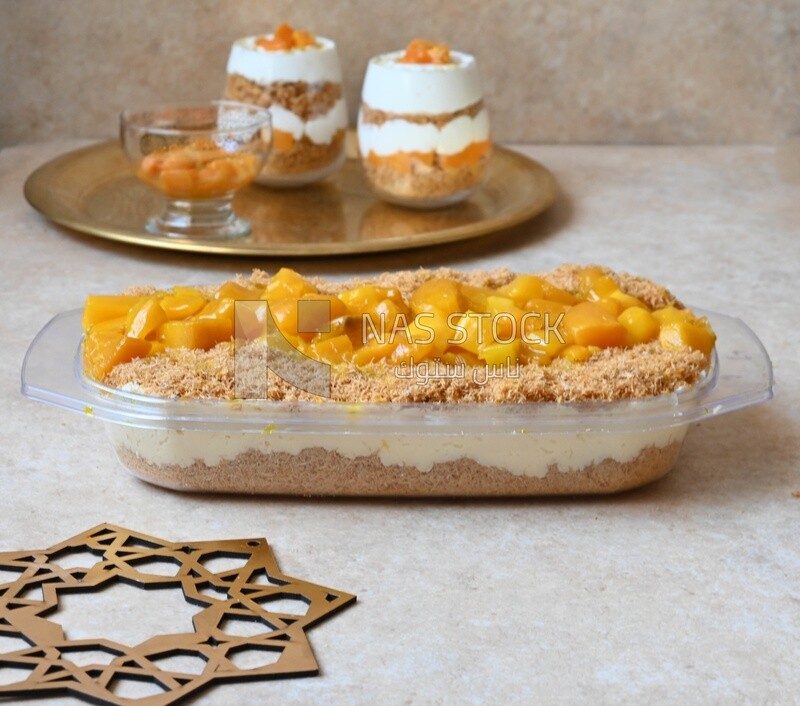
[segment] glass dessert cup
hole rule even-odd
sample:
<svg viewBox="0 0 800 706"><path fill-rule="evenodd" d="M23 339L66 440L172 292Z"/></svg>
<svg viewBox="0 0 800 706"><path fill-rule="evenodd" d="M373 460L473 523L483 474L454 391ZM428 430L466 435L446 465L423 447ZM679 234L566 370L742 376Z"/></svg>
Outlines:
<svg viewBox="0 0 800 706"><path fill-rule="evenodd" d="M460 52L450 52L451 63L433 64L404 63L402 50L371 58L365 77L358 120L358 142L365 173L374 192L385 201L406 207L428 209L444 207L463 201L481 187L487 177L491 151L488 113L484 107L481 87L474 57Z"/></svg>
<svg viewBox="0 0 800 706"><path fill-rule="evenodd" d="M250 233L250 223L233 212L233 198L236 191L250 183L256 178L270 149L272 138L270 113L265 109L231 101L215 101L206 103L170 105L139 110L125 110L120 117L120 137L125 154L135 166L137 177L166 196L164 211L146 221L145 229L152 234L185 238L238 238Z"/></svg>
<svg viewBox="0 0 800 706"><path fill-rule="evenodd" d="M319 181L338 170L345 161L348 118L342 87L342 72L335 43L329 39L305 34L314 42L299 48L265 49L276 35L246 37L236 40L232 45L227 67L225 98L265 107L271 112L273 130L273 147L256 182L272 187L297 187Z"/></svg>

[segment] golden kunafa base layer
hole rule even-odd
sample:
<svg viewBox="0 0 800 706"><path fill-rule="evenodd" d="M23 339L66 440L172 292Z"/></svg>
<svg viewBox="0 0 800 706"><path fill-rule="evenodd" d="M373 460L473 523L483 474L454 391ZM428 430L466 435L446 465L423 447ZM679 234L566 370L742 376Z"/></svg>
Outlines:
<svg viewBox="0 0 800 706"><path fill-rule="evenodd" d="M418 367L413 366L401 378L395 365L385 360L358 366L346 363L331 368L331 398L343 402L455 402L464 403L604 400L608 401L648 397L668 393L697 382L708 366L708 359L702 351L686 347L665 346L659 339L627 348L605 348L578 364L562 358L555 358L547 365L528 364L520 366L517 375L491 378L477 386L470 375L446 379L422 378ZM170 348L159 354L116 365L104 378L105 383L114 387L129 386L144 394L172 397L234 399L234 357L231 343L221 343L209 350ZM450 279L476 287L500 287L512 281L516 275L507 269L468 273L446 269L422 270L384 274L374 279L337 282L308 278L321 294L336 294L366 283L397 289L407 299L419 285L436 278ZM644 278L604 270L625 294L633 296L652 309L682 305L665 289ZM545 281L569 292L579 292L581 267L567 264L541 276ZM268 397L277 400L316 400L320 399L291 385L269 372ZM249 280L240 277L239 283L266 286L270 279L267 273L256 270ZM153 288L141 287L127 291L138 296L154 293ZM239 362L247 358L247 347L239 351ZM256 349L252 359L261 360L261 353Z"/></svg>
<svg viewBox="0 0 800 706"><path fill-rule="evenodd" d="M337 132L329 144L316 144L304 136L299 140L294 140L290 134L285 138L274 135L275 143L262 170L262 174L269 176L304 174L322 169L335 162L343 156L345 134L342 130Z"/></svg>
<svg viewBox="0 0 800 706"><path fill-rule="evenodd" d="M484 180L489 159L485 154L476 162L462 165L457 167L443 168L436 163L430 165L419 161L412 161L408 167L401 170L396 169L391 163L377 163L368 159L364 161L364 169L372 185L378 190L395 197L418 199L429 199L445 197L472 190L479 186Z"/></svg>
<svg viewBox="0 0 800 706"><path fill-rule="evenodd" d="M353 458L318 447L304 449L297 454L250 451L210 467L200 460L189 466L149 463L125 447L117 447L117 453L122 463L143 480L178 490L283 495L330 496L350 495L355 496L464 497L468 496L499 497L541 495L608 494L628 490L654 481L664 476L674 465L681 447L680 441L662 447L647 446L635 459L625 462L606 459L577 471L563 472L553 465L544 477L517 475L497 467L487 467L469 458L434 465L430 471L422 472L412 466L383 464L377 454Z"/></svg>

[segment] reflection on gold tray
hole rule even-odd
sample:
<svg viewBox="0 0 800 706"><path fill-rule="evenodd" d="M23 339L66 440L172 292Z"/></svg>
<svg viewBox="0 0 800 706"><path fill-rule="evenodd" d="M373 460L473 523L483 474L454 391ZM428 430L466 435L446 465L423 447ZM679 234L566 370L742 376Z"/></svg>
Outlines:
<svg viewBox="0 0 800 706"><path fill-rule="evenodd" d="M275 190L253 184L235 196L235 210L252 222L252 234L244 239L224 240L169 238L144 232L145 219L160 210L162 196L134 178L131 167L117 142L104 142L59 156L36 170L25 183L24 194L31 205L56 223L103 238L157 248L242 256L311 256L395 250L462 240L507 228L530 218L546 209L555 199L556 187L551 173L539 163L499 146L495 148L487 182L480 191L461 204L433 211L413 211L383 203L372 194L357 159L349 158L337 174L318 184L295 190Z"/></svg>

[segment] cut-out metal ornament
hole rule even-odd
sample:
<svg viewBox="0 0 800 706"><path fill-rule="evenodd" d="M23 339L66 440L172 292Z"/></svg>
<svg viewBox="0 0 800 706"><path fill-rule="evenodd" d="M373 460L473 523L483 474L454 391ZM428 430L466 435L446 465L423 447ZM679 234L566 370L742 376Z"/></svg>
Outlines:
<svg viewBox="0 0 800 706"><path fill-rule="evenodd" d="M309 676L318 674L318 666L304 630L355 601L356 596L283 575L266 540L256 539L184 543L172 543L105 523L46 550L0 553L0 573L19 573L15 580L0 584L0 646L0 692L0 696L34 697L67 692L96 704L158 706L170 705L214 682ZM145 589L180 587L187 601L202 608L193 618L194 632L156 635L133 647L102 638L69 640L60 625L46 617L58 608L59 595L66 592L88 592L100 590L120 581ZM263 625L263 631L247 637L225 633L226 624L244 620ZM301 600L308 606L303 615L272 611L269 604L284 599ZM240 558L241 567L215 572L205 566L217 557ZM141 697L124 696L125 682L145 682L155 694ZM97 556L74 568L62 568L58 560L76 554ZM177 655L193 660L200 666L191 673L175 670L174 659ZM155 563L171 562L176 568L173 576L146 572ZM92 661L95 653L105 653L109 658ZM37 600L25 595L40 591ZM19 649L5 652L9 643Z"/></svg>

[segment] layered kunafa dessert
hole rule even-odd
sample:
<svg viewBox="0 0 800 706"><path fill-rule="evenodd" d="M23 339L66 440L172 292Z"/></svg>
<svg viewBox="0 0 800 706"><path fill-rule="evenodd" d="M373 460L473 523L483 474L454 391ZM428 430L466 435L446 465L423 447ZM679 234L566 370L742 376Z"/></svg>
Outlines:
<svg viewBox="0 0 800 706"><path fill-rule="evenodd" d="M90 295L84 310L83 372L90 384L101 384L106 392L175 406L174 425L115 425L109 431L123 463L146 480L177 488L267 493L381 495L505 495L618 491L661 477L673 465L688 427L668 422L634 428L649 404L673 405L675 397L701 384L712 364L715 336L708 321L687 309L665 289L645 279L594 266L565 265L543 274L516 274L506 270L467 273L450 270L387 273L373 279L333 282L282 269L273 275L260 271L216 286L131 289L120 295ZM308 386L310 368L326 373L329 385L323 393ZM179 406L202 400L202 423ZM262 353L278 339L283 362ZM248 380L262 385L259 395L246 394ZM247 318L254 326L244 335L238 325ZM622 415L627 426L613 425Z"/></svg>
<svg viewBox="0 0 800 706"><path fill-rule="evenodd" d="M305 184L324 178L340 167L345 158L345 136L348 120L342 88L342 73L335 42L283 24L273 34L239 39L233 43L227 66L225 98L269 108L271 114L273 130L273 146L267 162L258 180L272 186L289 186Z"/></svg>
<svg viewBox="0 0 800 706"><path fill-rule="evenodd" d="M485 107L475 59L472 55L450 50L447 45L416 39L403 50L377 56L370 60L364 82L358 122L359 148L368 179L379 196L401 205L424 208L448 205L466 198L480 186L486 176L491 150L489 118Z"/></svg>

